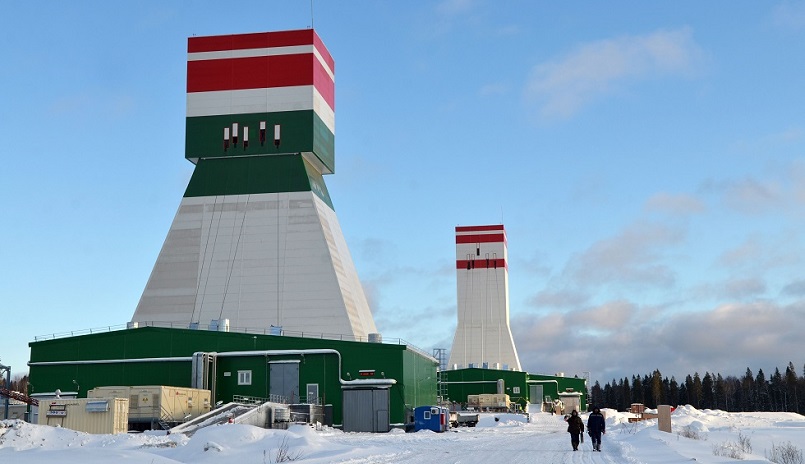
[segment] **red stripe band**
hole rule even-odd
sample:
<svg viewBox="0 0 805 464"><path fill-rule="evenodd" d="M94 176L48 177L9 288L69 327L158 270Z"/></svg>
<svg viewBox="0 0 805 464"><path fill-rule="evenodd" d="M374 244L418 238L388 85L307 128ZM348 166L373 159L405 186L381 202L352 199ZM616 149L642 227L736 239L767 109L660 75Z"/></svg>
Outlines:
<svg viewBox="0 0 805 464"><path fill-rule="evenodd" d="M505 259L479 259L475 260L456 260L456 269L464 269L468 270L477 269L500 268L507 269L507 264Z"/></svg>
<svg viewBox="0 0 805 464"><path fill-rule="evenodd" d="M456 244L477 243L505 243L505 234L473 234L471 235L456 235Z"/></svg>
<svg viewBox="0 0 805 464"><path fill-rule="evenodd" d="M334 60L315 31L311 29L299 30L230 35L198 37L188 38L188 53L193 53L248 49L282 47L304 45L314 45L330 68L334 71Z"/></svg>
<svg viewBox="0 0 805 464"><path fill-rule="evenodd" d="M334 110L334 82L320 62L313 54L303 54L269 56L193 61L187 63L187 93L214 91L237 90L310 85L314 85L330 107Z"/></svg>
<svg viewBox="0 0 805 464"><path fill-rule="evenodd" d="M486 225L484 226L458 226L455 228L456 232L471 232L492 231L504 231L504 225Z"/></svg>

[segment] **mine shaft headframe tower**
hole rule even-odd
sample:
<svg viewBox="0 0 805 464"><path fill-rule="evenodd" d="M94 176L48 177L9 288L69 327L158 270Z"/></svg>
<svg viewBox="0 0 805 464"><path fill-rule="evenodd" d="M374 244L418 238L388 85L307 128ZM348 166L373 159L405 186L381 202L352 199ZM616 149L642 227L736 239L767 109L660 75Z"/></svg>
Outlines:
<svg viewBox="0 0 805 464"><path fill-rule="evenodd" d="M456 226L457 318L457 325L450 356L449 367L467 368L471 367L522 370L512 336L509 321L508 272L507 235L503 225Z"/></svg>
<svg viewBox="0 0 805 464"><path fill-rule="evenodd" d="M334 60L314 30L301 30L188 38L185 156L196 167L131 322L225 330L229 327L302 333L345 335L363 341L377 330L322 175L335 172L334 142L335 118Z"/></svg>

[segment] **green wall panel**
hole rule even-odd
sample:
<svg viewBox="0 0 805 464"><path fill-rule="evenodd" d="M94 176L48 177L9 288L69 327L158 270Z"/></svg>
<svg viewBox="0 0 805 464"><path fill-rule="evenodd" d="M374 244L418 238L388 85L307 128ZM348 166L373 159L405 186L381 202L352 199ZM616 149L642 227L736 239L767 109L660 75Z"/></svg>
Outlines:
<svg viewBox="0 0 805 464"><path fill-rule="evenodd" d="M232 158L199 159L184 195L186 197L292 192L312 191L332 209L332 202L321 174L305 161L301 155L255 156Z"/></svg>
<svg viewBox="0 0 805 464"><path fill-rule="evenodd" d="M334 156L334 135L313 110L299 111L192 117L186 119L186 158L191 159L222 157L232 157L248 155L279 154L313 152L332 173L335 169ZM237 146L231 145L224 151L223 134L224 127L231 128L233 123L239 123L240 138ZM266 141L262 146L259 141L259 121L266 121ZM281 143L279 147L274 146L274 124L281 124ZM249 128L249 146L244 148L242 141L243 126Z"/></svg>

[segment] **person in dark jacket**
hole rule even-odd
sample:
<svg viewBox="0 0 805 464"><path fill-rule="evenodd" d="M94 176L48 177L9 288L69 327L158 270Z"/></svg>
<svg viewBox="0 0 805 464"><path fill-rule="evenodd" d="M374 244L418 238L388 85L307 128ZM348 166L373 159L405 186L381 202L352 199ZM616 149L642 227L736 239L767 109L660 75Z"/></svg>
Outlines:
<svg viewBox="0 0 805 464"><path fill-rule="evenodd" d="M582 420L579 416L576 410L573 410L570 417L567 420L568 425L567 430L571 435L571 443L574 451L577 451L578 449L580 437L584 430L584 425Z"/></svg>
<svg viewBox="0 0 805 464"><path fill-rule="evenodd" d="M602 434L605 434L605 419L599 408L595 407L588 419L587 425L587 429L592 441L594 451L601 451L601 438Z"/></svg>

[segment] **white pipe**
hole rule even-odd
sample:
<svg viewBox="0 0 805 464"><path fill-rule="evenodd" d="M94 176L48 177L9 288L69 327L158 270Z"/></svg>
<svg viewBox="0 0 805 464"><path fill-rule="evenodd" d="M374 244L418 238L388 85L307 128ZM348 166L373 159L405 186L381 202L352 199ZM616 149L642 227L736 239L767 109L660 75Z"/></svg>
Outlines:
<svg viewBox="0 0 805 464"><path fill-rule="evenodd" d="M340 352L333 349L304 349L302 350L255 350L251 351L211 352L207 354L219 357L267 356L299 355L312 354L335 354L338 358L338 364L339 382L343 385L366 385L370 384L381 385L392 385L396 384L396 379L345 380L341 378L342 360ZM149 362L189 362L193 360L193 356L186 357L146 358L93 360L73 361L29 362L29 366L85 365L98 364L128 363Z"/></svg>
<svg viewBox="0 0 805 464"><path fill-rule="evenodd" d="M550 383L552 382L556 384L557 389L557 393L559 393L558 381L554 380L527 380L527 383Z"/></svg>
<svg viewBox="0 0 805 464"><path fill-rule="evenodd" d="M187 362L192 361L192 357L167 357L163 358L142 358L120 359L89 360L77 361L62 361L40 362L28 362L27 366L46 366L69 365L109 364L116 363L127 363L150 362Z"/></svg>
<svg viewBox="0 0 805 464"><path fill-rule="evenodd" d="M446 382L441 382L444 384L470 384L489 383L495 383L498 381L448 381Z"/></svg>
<svg viewBox="0 0 805 464"><path fill-rule="evenodd" d="M366 385L370 384L379 385L392 385L396 384L396 379L378 379L356 380L345 380L341 378L342 366L342 358L340 352L334 349L305 349L301 350L263 350L237 351L218 353L208 353L220 357L232 357L255 356L277 356L294 355L317 354L335 354L338 358L338 364L339 382L343 385Z"/></svg>

